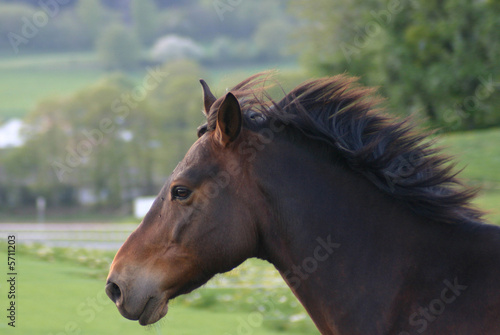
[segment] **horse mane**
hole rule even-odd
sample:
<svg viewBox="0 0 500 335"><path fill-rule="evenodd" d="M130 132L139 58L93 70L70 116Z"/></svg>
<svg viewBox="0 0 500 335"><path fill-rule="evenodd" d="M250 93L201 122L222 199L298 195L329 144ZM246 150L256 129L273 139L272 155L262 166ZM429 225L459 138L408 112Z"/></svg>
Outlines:
<svg viewBox="0 0 500 335"><path fill-rule="evenodd" d="M476 196L477 189L464 186L457 176L452 158L442 153L442 149L435 146L434 140L429 140L430 132L417 130L410 117L400 118L388 114L382 109L377 107L382 100L374 94L376 89L364 87L357 82L358 78L341 75L308 81L298 86L290 92L279 102L272 100L266 92L267 73L261 73L248 78L230 90L239 100L243 110L253 109L261 112L266 118L270 118L302 133L304 139L324 142L341 156L349 168L363 175L386 194L399 200L417 214L433 220L447 223L482 222L483 213L471 205L471 200ZM208 129L215 129L216 113L210 113L207 121ZM217 109L221 102L222 97L214 103L213 109Z"/></svg>

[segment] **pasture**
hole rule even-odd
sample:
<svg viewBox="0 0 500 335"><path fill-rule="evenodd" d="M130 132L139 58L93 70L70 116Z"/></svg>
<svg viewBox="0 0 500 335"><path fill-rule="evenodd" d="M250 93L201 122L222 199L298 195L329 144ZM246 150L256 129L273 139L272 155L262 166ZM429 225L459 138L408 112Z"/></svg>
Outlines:
<svg viewBox="0 0 500 335"><path fill-rule="evenodd" d="M17 70L1 69L0 85L0 98L2 102L0 106L0 117L3 119L14 117L22 118L29 111L34 108L37 102L48 97L63 97L96 81L103 74L99 71L93 70L72 70L71 72L54 70Z"/></svg>
<svg viewBox="0 0 500 335"><path fill-rule="evenodd" d="M69 53L67 54L27 55L20 57L0 57L0 121L13 117L23 118L40 100L50 97L64 97L98 80L105 73L98 69L88 67L95 62L93 54L81 53Z"/></svg>
<svg viewBox="0 0 500 335"><path fill-rule="evenodd" d="M439 143L445 147L446 152L454 156L457 163L457 168L462 168L464 169L460 175L466 184L482 188L475 202L477 206L487 211L487 219L492 223L500 225L500 175L499 173L500 161L500 129L489 129L487 130L480 130L462 133L455 133L442 136Z"/></svg>
<svg viewBox="0 0 500 335"><path fill-rule="evenodd" d="M94 83L103 77L110 74L100 69L94 53L65 53L63 54L28 55L16 57L0 57L0 121L14 117L22 118L42 100L51 97L66 97L79 90ZM227 87L254 73L268 69L279 68L289 72L297 71L296 63L284 64L267 63L261 64L257 63L252 65L244 66L215 67L207 69L207 77L221 88L221 92ZM129 73L131 77L140 80L147 71L146 70ZM198 86L197 81L192 84Z"/></svg>

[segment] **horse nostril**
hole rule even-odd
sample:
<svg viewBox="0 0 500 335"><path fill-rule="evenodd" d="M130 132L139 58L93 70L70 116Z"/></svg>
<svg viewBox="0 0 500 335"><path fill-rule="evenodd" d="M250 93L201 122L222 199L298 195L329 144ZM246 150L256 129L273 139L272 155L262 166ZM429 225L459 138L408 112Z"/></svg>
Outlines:
<svg viewBox="0 0 500 335"><path fill-rule="evenodd" d="M112 282L108 282L108 283L106 286L105 290L109 298L116 304L117 302L121 297L121 291L118 285Z"/></svg>

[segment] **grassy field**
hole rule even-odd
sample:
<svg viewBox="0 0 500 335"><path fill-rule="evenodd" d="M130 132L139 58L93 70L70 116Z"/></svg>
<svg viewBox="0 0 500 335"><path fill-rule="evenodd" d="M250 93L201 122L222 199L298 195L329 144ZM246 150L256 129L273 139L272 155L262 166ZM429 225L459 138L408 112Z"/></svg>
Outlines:
<svg viewBox="0 0 500 335"><path fill-rule="evenodd" d="M5 119L12 117L17 117L21 118L27 114L27 112L34 108L37 102L48 97L63 97L96 81L104 74L100 70L76 69L71 71L57 70L30 70L26 69L20 70L0 69L0 118Z"/></svg>
<svg viewBox="0 0 500 335"><path fill-rule="evenodd" d="M465 168L462 176L473 182L478 183L487 188L500 190L500 129L479 130L475 131L449 134L442 137L440 143L449 148L449 152L453 155L459 163L458 167Z"/></svg>
<svg viewBox="0 0 500 335"><path fill-rule="evenodd" d="M171 303L169 313L159 325L145 328L135 322L124 319L104 293L104 283L110 259L107 253L93 252L89 254L69 249L52 250L45 247L34 247L29 251L18 251L16 256L17 264L17 294L16 301L17 313L15 330L8 325L4 316L0 324L0 334L46 335L79 334L169 334L247 334L266 335L293 334L318 334L287 288L280 286L274 289L263 290L246 288L236 289L218 288L217 282L231 280L231 274L216 280L210 285L184 298L177 299ZM243 278L260 277L254 280L262 280L262 274L273 280L278 278L276 272L268 265L261 262L253 262L253 264L242 267L235 283ZM5 311L9 302L7 298L7 287L3 278L0 287L0 308ZM0 259L6 260L6 245L0 242ZM287 304L300 312L293 314ZM95 263L101 256L106 260L102 263ZM290 322L286 313L296 317Z"/></svg>
<svg viewBox="0 0 500 335"><path fill-rule="evenodd" d="M95 55L88 53L69 53L65 54L47 54L27 55L20 57L0 57L0 120L15 117L24 117L39 101L48 97L59 96L63 97L98 80L105 73L90 65L95 64Z"/></svg>
<svg viewBox="0 0 500 335"><path fill-rule="evenodd" d="M16 117L21 118L34 108L40 100L50 97L65 97L84 87L93 83L109 73L99 69L98 62L94 53L64 53L60 54L30 55L19 57L0 57L0 120ZM208 69L208 79L215 86L221 87L222 92L227 86L231 86L248 76L257 72L278 67L287 70L296 68L296 64L274 64L259 64L234 67L217 67ZM133 72L131 77L142 78L146 70Z"/></svg>

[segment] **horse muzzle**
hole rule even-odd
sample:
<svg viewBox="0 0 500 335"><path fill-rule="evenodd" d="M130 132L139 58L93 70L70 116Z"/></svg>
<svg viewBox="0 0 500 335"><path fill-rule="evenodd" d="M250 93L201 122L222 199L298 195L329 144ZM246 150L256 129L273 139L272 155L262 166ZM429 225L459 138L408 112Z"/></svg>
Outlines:
<svg viewBox="0 0 500 335"><path fill-rule="evenodd" d="M126 318L134 321L138 320L141 325L147 325L155 323L166 315L168 310L168 300L167 292L158 292L153 283L141 283L135 287L118 279L110 275L107 282L105 290L109 298L114 302L122 316Z"/></svg>

